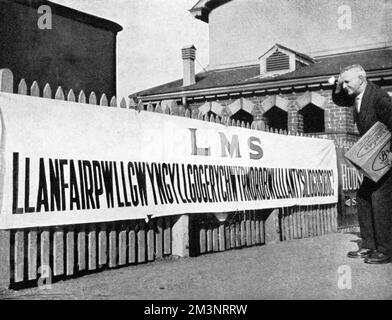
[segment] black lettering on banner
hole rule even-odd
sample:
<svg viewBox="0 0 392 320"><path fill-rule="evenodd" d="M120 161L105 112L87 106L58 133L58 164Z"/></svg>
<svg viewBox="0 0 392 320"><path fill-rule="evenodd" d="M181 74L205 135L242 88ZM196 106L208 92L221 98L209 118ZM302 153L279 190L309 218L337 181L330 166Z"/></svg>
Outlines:
<svg viewBox="0 0 392 320"><path fill-rule="evenodd" d="M209 176L210 178L209 172L210 174L209 170L210 166L208 165L204 165L204 179L206 184L207 196L208 202L211 203L215 202L213 199L212 195L213 191L211 186L211 182Z"/></svg>
<svg viewBox="0 0 392 320"><path fill-rule="evenodd" d="M331 170L327 173L329 173L329 182L330 192L330 196L333 196L335 193L335 191L333 187L334 183L334 178L333 171Z"/></svg>
<svg viewBox="0 0 392 320"><path fill-rule="evenodd" d="M242 188L245 201L248 201L249 199L249 191L246 184L247 184L246 180L247 176L247 168L240 167L241 177L241 186Z"/></svg>
<svg viewBox="0 0 392 320"><path fill-rule="evenodd" d="M96 208L100 210L100 197L103 193L103 183L102 178L101 167L99 161L92 161L93 173L93 178L94 178L93 182L94 188L95 200ZM122 165L122 169L123 171L123 167Z"/></svg>
<svg viewBox="0 0 392 320"><path fill-rule="evenodd" d="M300 193L299 192L299 188L296 177L297 177L296 171L295 169L291 169L290 172L290 180L294 190L294 197L297 198L298 198Z"/></svg>
<svg viewBox="0 0 392 320"><path fill-rule="evenodd" d="M26 213L30 213L35 212L35 208L34 207L30 207L29 203L30 197L30 158L26 158L25 161L25 203L24 210Z"/></svg>
<svg viewBox="0 0 392 320"><path fill-rule="evenodd" d="M287 173L287 169L283 168L281 168L280 171L280 179L283 191L284 197L285 198L289 198L290 196L288 189L288 188L285 177Z"/></svg>
<svg viewBox="0 0 392 320"><path fill-rule="evenodd" d="M235 173L236 184L238 187L238 192L240 197L240 201L243 201L244 199L242 187L240 167L237 166L233 169Z"/></svg>
<svg viewBox="0 0 392 320"><path fill-rule="evenodd" d="M80 188L81 202L81 206L84 211L86 208L84 185L83 171L82 162L81 160L78 161L79 175L79 182Z"/></svg>
<svg viewBox="0 0 392 320"><path fill-rule="evenodd" d="M262 184L261 186L262 194L262 198L266 200L269 200L270 196L268 182L267 173L266 168L262 168L259 170L261 177Z"/></svg>
<svg viewBox="0 0 392 320"><path fill-rule="evenodd" d="M202 198L205 203L207 203L209 202L208 185L208 180L205 179L205 169L204 171L205 166L201 165L199 165L198 169L200 182L201 186L201 192Z"/></svg>
<svg viewBox="0 0 392 320"><path fill-rule="evenodd" d="M197 200L197 195L195 183L194 181L191 181L192 167L193 166L189 164L187 167L187 174L189 185L190 197L193 203L195 203Z"/></svg>
<svg viewBox="0 0 392 320"><path fill-rule="evenodd" d="M262 168L257 168L256 173L256 178L258 182L258 195L260 200L264 200L266 199L265 195L265 191L263 187L264 182L263 177L263 172Z"/></svg>
<svg viewBox="0 0 392 320"><path fill-rule="evenodd" d="M161 203L162 204L167 204L167 200L164 187L163 184L163 180L162 173L161 164L156 164L154 165L156 178L157 184L157 186Z"/></svg>
<svg viewBox="0 0 392 320"><path fill-rule="evenodd" d="M62 205L61 209L62 211L66 211L66 204L65 189L69 187L69 186L66 182L65 184L65 179L64 175L65 173L64 166L68 164L68 160L64 159L60 159L59 161L60 173L61 195L62 201Z"/></svg>
<svg viewBox="0 0 392 320"><path fill-rule="evenodd" d="M184 163L183 165L182 163L182 174L184 189L185 197L189 204L190 203L192 202L192 198L189 198L188 194L187 185L186 176L185 172L186 172ZM189 187L190 189L189 173L188 171L188 177ZM187 167L187 171L190 166L191 168L191 165L188 165Z"/></svg>
<svg viewBox="0 0 392 320"><path fill-rule="evenodd" d="M285 186L286 186L287 193L287 197L289 198L293 198L294 191L290 180L290 169L286 168L285 167L284 172L283 181Z"/></svg>
<svg viewBox="0 0 392 320"><path fill-rule="evenodd" d="M323 172L323 181L324 191L324 195L328 196L330 191L329 192L328 179L329 181L328 177L328 173L325 169Z"/></svg>
<svg viewBox="0 0 392 320"><path fill-rule="evenodd" d="M225 179L225 172L224 168L220 166L219 169L220 184L221 188L222 196L222 200L225 202L227 202L228 198L227 191L227 189L223 190L223 179Z"/></svg>
<svg viewBox="0 0 392 320"><path fill-rule="evenodd" d="M262 199L260 187L260 183L261 181L259 179L259 168L256 168L255 166L254 170L253 179L255 187L256 199L256 200L260 200Z"/></svg>
<svg viewBox="0 0 392 320"><path fill-rule="evenodd" d="M319 197L322 196L322 187L320 181L321 183L320 178L320 172L322 171L318 170L315 170L316 177L317 191L316 195Z"/></svg>
<svg viewBox="0 0 392 320"><path fill-rule="evenodd" d="M18 208L19 174L19 153L13 153L12 191L12 214L26 212L59 211L92 209L101 209L105 196L109 208L118 207L128 207L148 204L150 181L155 204L232 202L237 201L255 201L330 196L334 194L333 184L334 170L281 168L266 168L254 166L249 167L193 164L128 162L126 169L124 162L87 160L45 159L39 158L38 188L31 195L31 187L35 170L31 170L31 159L26 157L23 161L25 172L23 172L24 184L23 208ZM35 196L37 200L32 207L30 204ZM116 188L116 199L114 199L114 188Z"/></svg>
<svg viewBox="0 0 392 320"><path fill-rule="evenodd" d="M318 175L317 176L318 187L319 191L318 194L319 196L323 196L324 192L323 190L322 177L322 170L317 170Z"/></svg>
<svg viewBox="0 0 392 320"><path fill-rule="evenodd" d="M310 184L312 188L311 197L317 196L317 187L316 174L315 170L309 170L310 178Z"/></svg>
<svg viewBox="0 0 392 320"><path fill-rule="evenodd" d="M83 173L85 189L86 199L86 208L89 209L95 209L94 197L93 196L94 190L92 173L92 169L90 161L83 161Z"/></svg>
<svg viewBox="0 0 392 320"><path fill-rule="evenodd" d="M135 176L135 171L134 166L132 162L128 162L128 178L129 182L130 190L132 205L136 207L139 203L138 192L138 187L132 184L133 178L131 177ZM150 169L148 168L147 168L148 170Z"/></svg>
<svg viewBox="0 0 392 320"><path fill-rule="evenodd" d="M271 175L272 187L274 191L274 193L277 199L281 199L281 196L280 191L277 185L277 168L272 168L271 171Z"/></svg>
<svg viewBox="0 0 392 320"><path fill-rule="evenodd" d="M282 199L282 196L281 191L278 184L278 168L274 168L272 169L273 177L273 182L277 197L277 199Z"/></svg>
<svg viewBox="0 0 392 320"><path fill-rule="evenodd" d="M230 202L232 199L231 189L230 182L231 178L231 174L228 167L226 166L223 167L224 173L224 184L227 196L227 200L225 201Z"/></svg>
<svg viewBox="0 0 392 320"><path fill-rule="evenodd" d="M246 170L245 181L245 186L249 196L248 200L250 201L254 200L254 193L251 176L252 174L251 172L252 168L250 167L248 167L244 170Z"/></svg>
<svg viewBox="0 0 392 320"><path fill-rule="evenodd" d="M286 186L283 179L284 169L280 168L278 170L278 183L281 189L282 194L282 198L284 199L288 197Z"/></svg>
<svg viewBox="0 0 392 320"><path fill-rule="evenodd" d="M146 164L143 162L137 162L136 164L135 162L135 167L137 179L138 187L140 198L141 204L142 206L146 206L148 205L147 194L146 175L146 169L145 171Z"/></svg>
<svg viewBox="0 0 392 320"><path fill-rule="evenodd" d="M332 191L332 187L330 177L330 171L326 171L325 174L324 181L326 193L327 196L331 196Z"/></svg>
<svg viewBox="0 0 392 320"><path fill-rule="evenodd" d="M117 165L115 161L113 164L114 171L115 183L116 188L116 192L118 207L125 207L124 202L121 201L120 193L119 182L118 176Z"/></svg>
<svg viewBox="0 0 392 320"><path fill-rule="evenodd" d="M201 183L200 176L197 165L193 165L192 170L193 168L193 175L195 188L196 196L198 203L201 203L202 201L202 196Z"/></svg>
<svg viewBox="0 0 392 320"><path fill-rule="evenodd" d="M182 202L185 203L187 203L186 197L183 197L180 184L180 174L179 170L180 170L179 164L175 164L175 169L177 180L176 178L177 185L177 189ZM172 181L172 182L174 186L174 181Z"/></svg>
<svg viewBox="0 0 392 320"><path fill-rule="evenodd" d="M238 197L236 181L236 176L235 171L231 168L230 167L230 171L231 189L232 196L234 200L234 201L238 201Z"/></svg>
<svg viewBox="0 0 392 320"><path fill-rule="evenodd" d="M127 186L125 179L124 168L124 164L121 160L120 164L121 178L121 179L124 198L124 202L126 207L130 207L131 206L131 202L128 199L127 190L126 186Z"/></svg>
<svg viewBox="0 0 392 320"><path fill-rule="evenodd" d="M320 194L320 185L318 180L319 174L318 176L318 172L317 170L313 170L314 179L315 191L314 196L318 197Z"/></svg>
<svg viewBox="0 0 392 320"><path fill-rule="evenodd" d="M174 198L170 187L171 186L166 183L166 176L170 174L169 173L168 164L164 163L162 165L162 177L163 181L162 182L164 186L167 197L168 202L171 204L174 202Z"/></svg>
<svg viewBox="0 0 392 320"><path fill-rule="evenodd" d="M198 168L198 174L200 182L200 191L203 202L208 202L208 190L206 190L206 182L204 179L205 176L204 167L203 165L199 165Z"/></svg>
<svg viewBox="0 0 392 320"><path fill-rule="evenodd" d="M71 212L74 208L74 204L78 210L82 209L81 208L81 203L79 189L76 177L75 165L73 160L70 160L69 167L70 165L70 208Z"/></svg>
<svg viewBox="0 0 392 320"><path fill-rule="evenodd" d="M296 170L296 178L298 182L299 186L299 195L298 195L301 199L303 196L304 189L305 187L303 177L301 173L301 170Z"/></svg>
<svg viewBox="0 0 392 320"><path fill-rule="evenodd" d="M249 195L248 191L246 187L246 169L242 167L240 168L241 174L241 187L244 197L244 201L248 201L249 199Z"/></svg>
<svg viewBox="0 0 392 320"><path fill-rule="evenodd" d="M271 169L269 168L263 168L263 172L264 178L263 178L265 182L264 187L266 191L267 195L267 200L273 199L273 189L271 183L271 178L270 173Z"/></svg>
<svg viewBox="0 0 392 320"><path fill-rule="evenodd" d="M217 194L220 203L221 201L221 194L222 196L221 189L221 184L219 184L220 178L219 180L219 175L220 175L218 166L213 166L213 171L214 181L216 182Z"/></svg>
<svg viewBox="0 0 392 320"><path fill-rule="evenodd" d="M312 170L313 172L314 188L314 192L313 196L317 197L318 195L319 197L320 192L318 180L318 171L316 170Z"/></svg>
<svg viewBox="0 0 392 320"><path fill-rule="evenodd" d="M295 190L295 196L296 198L300 198L301 196L301 187L298 175L298 170L294 169L292 171L292 175L293 183Z"/></svg>
<svg viewBox="0 0 392 320"><path fill-rule="evenodd" d="M301 178L303 182L304 187L303 188L303 197L306 198L307 198L309 193L308 190L308 181L307 177L306 170L300 170L301 176Z"/></svg>
<svg viewBox="0 0 392 320"><path fill-rule="evenodd" d="M156 194L154 178L155 176L154 165L155 167L155 162L154 162L150 164L152 165L147 165L147 169L151 184L153 193L154 201L155 205L158 205L157 195Z"/></svg>
<svg viewBox="0 0 392 320"><path fill-rule="evenodd" d="M102 173L104 184L107 203L107 207L109 208L113 208L114 206L113 184L113 166L112 162L105 161L101 161L101 165ZM83 185L83 183L81 180L80 184ZM82 198L82 202L83 200L83 196ZM83 190L82 193L83 195Z"/></svg>
<svg viewBox="0 0 392 320"><path fill-rule="evenodd" d="M315 188L314 177L313 170L307 170L308 175L309 189L309 197L313 197L314 195Z"/></svg>
<svg viewBox="0 0 392 320"><path fill-rule="evenodd" d="M51 198L50 209L52 211L61 211L61 191L60 178L59 163L58 159L52 160L54 159L49 159L49 165L50 187L50 200Z"/></svg>
<svg viewBox="0 0 392 320"><path fill-rule="evenodd" d="M318 172L317 170L313 170L314 182L314 187L315 185L314 191L314 195L312 195L317 197L319 194L319 189L318 176Z"/></svg>
<svg viewBox="0 0 392 320"><path fill-rule="evenodd" d="M18 202L19 180L19 153L14 152L13 155L13 191L12 210L13 214L23 214L23 208L18 208Z"/></svg>
<svg viewBox="0 0 392 320"><path fill-rule="evenodd" d="M172 188L173 188L173 192L177 203L178 205L179 201L178 198L177 193L175 190L175 177L176 167L178 171L178 164L169 164L168 167L169 171L169 175ZM184 202L183 198L182 197L180 189L178 188L177 190L179 194L179 195L183 202Z"/></svg>
<svg viewBox="0 0 392 320"><path fill-rule="evenodd" d="M257 168L252 167L251 170L251 174L250 178L252 186L253 194L253 199L255 200L259 199L258 188L257 172Z"/></svg>
<svg viewBox="0 0 392 320"><path fill-rule="evenodd" d="M271 169L272 168L265 168L265 171L266 187L269 192L270 196L271 197L267 200L271 199L274 199L274 192L272 184Z"/></svg>
<svg viewBox="0 0 392 320"><path fill-rule="evenodd" d="M38 188L36 206L36 212L41 212L41 207L43 206L45 212L49 211L48 194L46 177L45 170L44 159L40 157L39 164L39 177Z"/></svg>
<svg viewBox="0 0 392 320"><path fill-rule="evenodd" d="M210 185L211 188L212 202L217 202L217 194L215 188L215 179L214 170L214 166L210 165L209 164L209 169L208 169Z"/></svg>
<svg viewBox="0 0 392 320"><path fill-rule="evenodd" d="M252 183L251 178L251 172L252 168L248 168L246 169L245 182L245 187L247 191L249 196L248 200L254 200L254 195Z"/></svg>

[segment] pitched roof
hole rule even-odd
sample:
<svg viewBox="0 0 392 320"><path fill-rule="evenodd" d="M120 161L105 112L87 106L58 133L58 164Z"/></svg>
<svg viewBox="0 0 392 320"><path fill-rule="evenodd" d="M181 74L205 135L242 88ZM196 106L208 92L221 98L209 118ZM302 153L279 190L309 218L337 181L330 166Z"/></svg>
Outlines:
<svg viewBox="0 0 392 320"><path fill-rule="evenodd" d="M178 93L179 97L183 91L187 91L225 87L252 84L273 84L274 82L286 80L296 80L300 81L309 78L339 74L341 69L346 66L354 64L361 64L367 72L388 69L392 69L392 48L385 48L381 49L338 54L316 58L315 63L307 66L299 66L295 71L273 77L264 77L260 76L260 64L226 69L209 70L209 71L196 74L196 83L190 86L184 87L182 79L171 82L132 94L131 97L135 97L156 95L168 93Z"/></svg>
<svg viewBox="0 0 392 320"><path fill-rule="evenodd" d="M278 43L277 43L272 47L265 53L258 58L259 59L260 59L266 55L274 49L278 49L280 48L293 53L298 56L308 61L312 61L315 60L311 57L307 55L291 49L282 45Z"/></svg>
<svg viewBox="0 0 392 320"><path fill-rule="evenodd" d="M209 21L209 15L211 11L220 6L232 0L199 0L189 11L193 14L195 18L205 22L208 23Z"/></svg>

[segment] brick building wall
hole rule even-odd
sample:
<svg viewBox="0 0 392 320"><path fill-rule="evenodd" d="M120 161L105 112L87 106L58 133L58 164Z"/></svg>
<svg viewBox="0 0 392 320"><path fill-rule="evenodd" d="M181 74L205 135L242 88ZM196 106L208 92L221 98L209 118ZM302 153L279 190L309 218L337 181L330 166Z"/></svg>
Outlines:
<svg viewBox="0 0 392 320"><path fill-rule="evenodd" d="M318 134L324 133L336 139L345 137L349 141L356 141L358 136L358 131L354 121L353 109L349 107L341 107L334 104L331 95L331 90L322 90L318 89L313 91L281 93L278 95L289 101L287 114L288 118L286 130L293 132L303 133L306 123L298 105L298 101L310 92L314 92L325 98L325 104L324 109L313 106L313 110L317 110L317 112L323 112L323 124L324 130L321 132L307 132ZM274 95L261 95L257 96L247 95L243 95L244 98L254 103L255 107L254 114L248 114L249 123L255 120L263 120L268 126L268 119L266 119L264 111L262 107L264 101ZM193 111L196 110L209 101L216 101L225 108L243 96L239 96L205 100L205 99L189 101L187 107ZM392 96L392 88L389 86L382 86L386 91L390 91ZM238 120L237 116L232 114L231 118Z"/></svg>

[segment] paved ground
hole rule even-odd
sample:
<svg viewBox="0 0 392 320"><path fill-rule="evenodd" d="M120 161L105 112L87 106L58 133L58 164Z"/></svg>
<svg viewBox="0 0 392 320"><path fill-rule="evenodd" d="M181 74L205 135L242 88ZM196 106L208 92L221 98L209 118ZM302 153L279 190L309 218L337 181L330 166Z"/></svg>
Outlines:
<svg viewBox="0 0 392 320"><path fill-rule="evenodd" d="M0 299L164 299L172 299L176 300L189 299L207 300L212 299L258 300L265 299L392 299L392 264L378 265L369 265L360 260L346 258L346 251L357 249L358 236L351 234L332 234L316 238L296 240L263 246L212 254L199 257L175 260L169 260L104 272L53 284L51 289L45 290L36 288L17 291L7 291L0 294ZM349 278L338 278L342 275L349 277L351 272L351 289L340 289L339 283L350 287Z"/></svg>

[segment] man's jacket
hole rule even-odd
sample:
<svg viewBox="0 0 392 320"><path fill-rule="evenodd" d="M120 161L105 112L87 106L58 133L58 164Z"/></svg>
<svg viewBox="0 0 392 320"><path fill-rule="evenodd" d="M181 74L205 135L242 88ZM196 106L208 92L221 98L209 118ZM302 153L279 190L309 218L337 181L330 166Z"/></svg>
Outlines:
<svg viewBox="0 0 392 320"><path fill-rule="evenodd" d="M354 121L356 122L358 130L361 136L365 134L377 121L384 123L392 133L392 100L388 93L372 82L368 81L362 100L359 114L354 107ZM340 106L354 106L355 98L347 95L343 89L339 93L335 94L336 84L333 90L332 99L334 103Z"/></svg>

